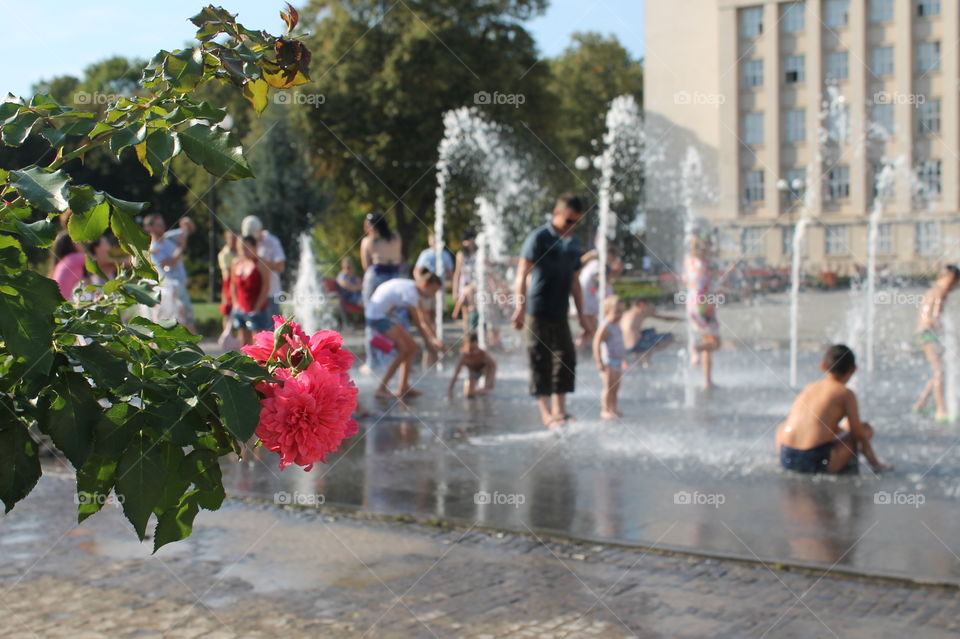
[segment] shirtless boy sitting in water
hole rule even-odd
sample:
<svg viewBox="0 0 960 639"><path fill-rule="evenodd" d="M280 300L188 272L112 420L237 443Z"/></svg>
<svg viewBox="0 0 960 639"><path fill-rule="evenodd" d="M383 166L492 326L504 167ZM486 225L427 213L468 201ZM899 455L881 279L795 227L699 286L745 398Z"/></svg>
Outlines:
<svg viewBox="0 0 960 639"><path fill-rule="evenodd" d="M854 353L846 345L836 344L827 349L820 367L826 374L823 379L809 384L795 400L787 420L779 425L776 434L776 443L782 465L785 469L805 473L838 473L856 466L857 455L862 452L875 471L893 470L892 466L882 464L876 456L870 442L874 431L867 423L860 420L856 395L845 386L856 370Z"/></svg>

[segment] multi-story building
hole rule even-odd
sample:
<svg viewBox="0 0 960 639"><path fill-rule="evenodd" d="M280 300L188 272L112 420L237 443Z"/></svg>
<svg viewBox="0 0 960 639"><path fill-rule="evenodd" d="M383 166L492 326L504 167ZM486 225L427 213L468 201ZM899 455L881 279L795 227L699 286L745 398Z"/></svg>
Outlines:
<svg viewBox="0 0 960 639"><path fill-rule="evenodd" d="M715 187L695 205L697 215L705 216L719 230L719 257L778 267L790 264L794 223L805 214L813 217L804 241L804 263L808 271L832 271L847 275L867 264L868 219L877 199L876 177L886 163L895 165L892 183L881 199L884 205L878 226L877 261L902 273L924 273L959 254L955 247L960 236L960 47L960 3L956 0L646 0L645 108L648 125L648 144L695 146L703 158L703 178Z"/></svg>

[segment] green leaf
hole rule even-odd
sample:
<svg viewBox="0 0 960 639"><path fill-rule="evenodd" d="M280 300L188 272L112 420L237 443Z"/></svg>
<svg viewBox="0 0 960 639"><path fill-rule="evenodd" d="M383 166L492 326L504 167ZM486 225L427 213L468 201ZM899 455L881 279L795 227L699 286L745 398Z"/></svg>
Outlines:
<svg viewBox="0 0 960 639"><path fill-rule="evenodd" d="M31 204L45 213L58 213L67 209L66 187L70 178L61 170L50 172L35 166L32 166L22 170L11 171L9 175L10 184Z"/></svg>
<svg viewBox="0 0 960 639"><path fill-rule="evenodd" d="M226 497L222 481L222 473L218 456L215 452L208 450L195 449L188 454L181 465L181 475L191 481L195 487L202 491L200 497L200 506L208 510L215 510L219 508Z"/></svg>
<svg viewBox="0 0 960 639"><path fill-rule="evenodd" d="M258 114L262 113L268 105L268 95L270 86L264 79L258 79L249 81L243 85L243 95L252 105Z"/></svg>
<svg viewBox="0 0 960 639"><path fill-rule="evenodd" d="M93 130L96 125L95 121L85 118L69 121L59 128L47 127L42 129L41 135L48 140L53 147L61 147L68 136L86 136Z"/></svg>
<svg viewBox="0 0 960 639"><path fill-rule="evenodd" d="M163 71L163 78L175 89L182 92L188 92L193 90L201 80L203 72L203 63L202 50L198 47L193 49L181 50L168 54L164 62Z"/></svg>
<svg viewBox="0 0 960 639"><path fill-rule="evenodd" d="M152 274L152 268L147 250L149 249L150 237L141 229L132 216L136 215L145 208L145 204L129 202L106 195L106 199L110 203L112 210L110 221L111 228L124 250L134 256L138 273L145 270Z"/></svg>
<svg viewBox="0 0 960 639"><path fill-rule="evenodd" d="M85 268L87 272L98 276L108 284L113 283L117 283L111 288L114 290L121 284L115 280L111 280L105 275L97 262L88 255L85 255ZM110 294L105 283L102 289L105 294Z"/></svg>
<svg viewBox="0 0 960 639"><path fill-rule="evenodd" d="M143 286L125 283L120 285L120 290L133 298L139 303L143 304L150 307L155 306L159 304L159 300L153 291Z"/></svg>
<svg viewBox="0 0 960 639"><path fill-rule="evenodd" d="M119 462L116 473L116 491L123 503L124 514L133 525L140 540L144 540L146 526L153 511L163 494L169 471L164 463L163 444L152 440L142 435L138 435L124 452Z"/></svg>
<svg viewBox="0 0 960 639"><path fill-rule="evenodd" d="M39 248L46 248L52 245L56 237L57 232L57 228L53 222L49 219L43 219L30 223L25 223L19 220L14 221L15 227L22 237L27 245Z"/></svg>
<svg viewBox="0 0 960 639"><path fill-rule="evenodd" d="M30 218L33 214L32 210L27 207L9 207L2 210L2 219L16 219L25 220ZM1 179L0 183L2 183Z"/></svg>
<svg viewBox="0 0 960 639"><path fill-rule="evenodd" d="M78 242L92 242L100 238L108 228L110 220L110 207L107 202L103 202L84 212L71 214L68 224L68 229L71 239Z"/></svg>
<svg viewBox="0 0 960 639"><path fill-rule="evenodd" d="M94 380L98 387L112 388L121 384L128 375L127 366L125 362L99 344L92 343L84 346L69 347L64 350L81 365L87 375Z"/></svg>
<svg viewBox="0 0 960 639"><path fill-rule="evenodd" d="M167 166L169 162L180 150L177 138L174 134L163 129L156 129L149 134L144 142L135 146L138 158L151 176L158 177L163 182L166 178Z"/></svg>
<svg viewBox="0 0 960 639"><path fill-rule="evenodd" d="M101 510L107 499L114 485L118 462L116 458L105 457L98 454L91 454L82 467L76 471L78 511L78 523Z"/></svg>
<svg viewBox="0 0 960 639"><path fill-rule="evenodd" d="M166 364L170 369L184 368L188 368L196 365L203 361L207 357L203 354L188 350L182 350L173 353L165 359Z"/></svg>
<svg viewBox="0 0 960 639"><path fill-rule="evenodd" d="M30 362L30 371L37 375L46 375L53 360L51 348L54 323L54 311L64 301L55 282L32 271L20 271L15 276L0 276L0 285L8 286L16 289L18 297L0 296L0 333L5 343L6 350L16 357L21 357Z"/></svg>
<svg viewBox="0 0 960 639"><path fill-rule="evenodd" d="M196 124L178 133L179 140L184 150L193 162L202 166L210 173L228 180L240 179L253 176L242 154L242 147L230 145L227 133L219 128Z"/></svg>
<svg viewBox="0 0 960 639"><path fill-rule="evenodd" d="M193 522L199 511L201 495L200 491L194 490L183 495L176 507L168 509L159 517L154 533L154 552L157 552L160 548L169 543L181 540L191 535Z"/></svg>
<svg viewBox="0 0 960 639"><path fill-rule="evenodd" d="M5 512L9 512L18 501L26 497L36 484L41 475L37 444L33 440L21 420L6 417L0 421L0 497L5 507ZM3 397L0 401L5 406L4 413L12 409Z"/></svg>
<svg viewBox="0 0 960 639"><path fill-rule="evenodd" d="M26 265L27 259L25 254L22 249L21 245L17 239L8 235L0 235L0 266L12 270L18 270Z"/></svg>
<svg viewBox="0 0 960 639"><path fill-rule="evenodd" d="M38 114L27 111L22 111L16 116L7 121L2 127L2 140L4 144L15 147L20 146L30 133L35 123L40 117Z"/></svg>
<svg viewBox="0 0 960 639"><path fill-rule="evenodd" d="M219 399L220 411L225 427L235 437L242 442L247 441L254 433L259 421L260 408L259 401L259 395L251 385L242 383L230 377L223 376L212 385L212 391Z"/></svg>
<svg viewBox="0 0 960 639"><path fill-rule="evenodd" d="M146 423L145 416L126 403L119 403L114 405L102 414L94 427L94 449L97 454L107 458L118 459L127 447L135 434L144 427Z"/></svg>
<svg viewBox="0 0 960 639"><path fill-rule="evenodd" d="M69 187L69 193L68 198L70 209L74 215L85 212L104 201L104 194L86 185Z"/></svg>
<svg viewBox="0 0 960 639"><path fill-rule="evenodd" d="M119 159L121 151L127 147L142 143L146 137L147 129L146 124L134 123L117 131L111 136L109 144L112 153Z"/></svg>
<svg viewBox="0 0 960 639"><path fill-rule="evenodd" d="M248 356L242 353L234 351L229 351L216 358L220 368L230 370L234 372L245 381L252 381L270 378L269 372L264 367Z"/></svg>
<svg viewBox="0 0 960 639"><path fill-rule="evenodd" d="M98 403L91 387L81 375L71 372L61 372L54 386L58 396L50 413L48 422L39 426L49 435L58 449L62 451L76 469L81 468L92 450L94 426L99 420L103 410Z"/></svg>

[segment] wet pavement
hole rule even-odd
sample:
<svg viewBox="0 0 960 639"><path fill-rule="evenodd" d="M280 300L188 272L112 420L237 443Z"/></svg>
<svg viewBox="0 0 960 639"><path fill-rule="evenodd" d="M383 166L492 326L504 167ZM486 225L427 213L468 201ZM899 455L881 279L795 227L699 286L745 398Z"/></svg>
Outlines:
<svg viewBox="0 0 960 639"><path fill-rule="evenodd" d="M33 493L0 520L0 612L3 639L263 639L288 638L467 639L564 638L655 639L663 637L900 639L905 636L944 639L960 635L960 598L954 589L838 577L835 571L805 573L764 565L640 551L603 545L556 542L534 534L516 535L337 516L312 508L293 509L229 499L219 512L200 512L191 537L151 554L152 542L137 543L132 528L112 503L80 525L76 525L72 476L49 470Z"/></svg>
<svg viewBox="0 0 960 639"><path fill-rule="evenodd" d="M880 477L864 466L858 477L795 477L778 469L772 434L796 394L786 384L788 362L785 351L742 348L721 351L715 372L720 388L708 395L698 391L696 408L684 407L684 384L675 350L659 354L650 368L630 370L624 379L620 406L627 416L618 423L599 422L599 385L593 364L581 363L578 392L571 396L569 410L579 418L556 433L541 429L526 389L526 371L519 356L502 358L500 379L493 397L471 400L443 398L448 373L427 372L416 384L426 394L406 404L372 402L373 378L359 377L364 402L385 414L362 422L360 435L345 444L344 450L308 474L292 467L280 473L273 454L262 450L240 464L225 464L229 493L279 503L344 505L373 513L452 521L458 524L640 546L655 546L713 555L960 584L960 507L960 466L957 425L937 425L906 410L924 371L920 360L903 359L875 372L872 384L860 376L861 412L876 428L875 448L882 459L896 464L896 471ZM806 352L801 360L802 382L813 380L817 356Z"/></svg>

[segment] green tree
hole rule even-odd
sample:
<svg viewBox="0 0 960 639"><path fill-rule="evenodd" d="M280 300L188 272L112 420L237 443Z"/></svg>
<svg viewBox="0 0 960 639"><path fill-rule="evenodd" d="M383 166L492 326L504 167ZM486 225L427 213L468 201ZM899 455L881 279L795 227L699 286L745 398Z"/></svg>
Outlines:
<svg viewBox="0 0 960 639"><path fill-rule="evenodd" d="M235 182L225 186L222 196L226 219L237 232L242 218L248 215L257 215L263 221L265 228L278 237L286 253L288 266L296 265L299 251L299 234L309 232L314 224L327 222L326 210L329 198L325 191L323 180L318 177L316 168L309 160L308 153L300 142L300 136L285 113L275 117L263 118L252 127L245 139L249 162L258 179Z"/></svg>
<svg viewBox="0 0 960 639"><path fill-rule="evenodd" d="M595 155L600 153L605 126L605 115L612 100L619 95L632 94L642 109L642 67L640 61L633 59L615 36L605 36L593 32L573 34L571 45L558 57L548 61L549 75L548 88L556 107L555 118L551 123L557 156L570 167L579 155Z"/></svg>
<svg viewBox="0 0 960 639"><path fill-rule="evenodd" d="M304 123L311 146L317 148L320 173L336 186L335 197L344 196L356 201L353 210L373 210L390 214L405 244L407 256L413 259L413 249L421 246L433 219L437 148L443 134L443 114L451 109L474 104L477 93L523 97L510 103L480 100L480 107L490 118L523 130L525 122L537 128L548 123L549 102L543 86L547 71L538 61L535 44L521 22L544 11L546 0L432 0L394 4L369 0L314 0L303 13L318 16L307 41L314 53L315 81L298 89L302 98L292 97L289 106ZM308 101L310 95L322 96L323 103Z"/></svg>

